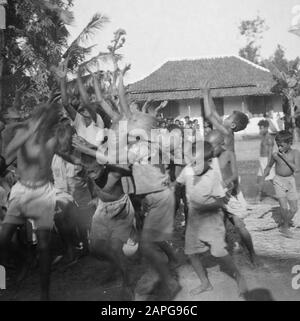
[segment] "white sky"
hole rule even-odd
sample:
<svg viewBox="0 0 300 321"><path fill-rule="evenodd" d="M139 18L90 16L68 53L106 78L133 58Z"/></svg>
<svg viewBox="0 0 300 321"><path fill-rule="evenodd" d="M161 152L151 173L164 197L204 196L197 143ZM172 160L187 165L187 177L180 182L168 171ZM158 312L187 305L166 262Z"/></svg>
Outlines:
<svg viewBox="0 0 300 321"><path fill-rule="evenodd" d="M300 4L300 0L74 0L74 8L75 20L74 24L69 30L73 39L97 11L110 17L110 22L103 29L96 34L91 43L98 44L95 54L106 48L113 36L113 32L120 27L127 31L126 43L122 51L124 55L124 62L131 63L132 67L125 82L132 82L140 79L152 72L170 58L195 57L233 54L237 55L239 50L244 44L243 40L239 34L238 27L241 20L255 18L257 14L264 18L270 29L265 33L261 43L261 53L263 57L269 57L274 51L278 43L286 49L287 58L294 58L300 54L300 38L288 32L293 17L291 11L295 5Z"/></svg>

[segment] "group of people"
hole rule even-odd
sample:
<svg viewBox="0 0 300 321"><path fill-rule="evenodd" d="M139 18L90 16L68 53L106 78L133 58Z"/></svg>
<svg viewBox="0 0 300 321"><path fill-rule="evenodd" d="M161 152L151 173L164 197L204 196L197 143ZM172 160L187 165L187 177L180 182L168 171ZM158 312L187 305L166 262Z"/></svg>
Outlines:
<svg viewBox="0 0 300 321"><path fill-rule="evenodd" d="M235 111L223 121L217 112L208 86L203 89L205 118L204 135L198 137L192 133L199 130L198 122L185 119L185 125L176 120L164 128L157 114L159 108L151 109L146 113L130 105L125 94L121 70L118 76L119 82L117 93L108 98L103 95L96 76L92 74L96 99L92 102L79 75L77 81L80 97L70 97L67 89L65 65L56 74L60 91L59 100L51 96L48 102L35 108L30 118L10 127L11 139L3 148L4 154L1 158L0 186L1 198L0 264L10 267L10 242L21 225L29 225L37 246L41 281L41 300L49 300L50 273L52 260L50 251L51 235L54 229L58 232L65 247L65 255L68 262L76 262L75 246L81 245L83 253L92 255L100 260L108 260L111 264L110 272L105 279L122 278L122 296L128 300L134 298L126 257L126 246L133 246L158 275L158 280L151 292L162 300L172 300L182 288L172 270L179 262L170 242L174 228L174 218L183 201L185 216L185 252L202 284L191 291L193 295L213 289L202 262L202 255L208 251L220 262L237 282L238 290L241 295L247 292L246 282L227 250L225 232L226 221L231 222L239 234L253 264L258 263L251 237L243 221L246 211L240 187L234 144L234 133L245 129L249 120L243 112ZM275 137L280 150L272 156L267 147L263 147L262 157L269 157L262 177L268 177L270 169L275 162L276 179L284 227L288 224L292 213L296 210L293 175L298 164L294 152L290 147L290 136L285 132L281 132ZM32 245L22 252L25 263L32 254ZM120 129L123 120L127 121L127 132L123 133ZM182 129L191 129L192 135L185 136ZM262 146L269 146L271 142L267 136ZM150 135L152 128L159 129L157 135ZM288 198L291 207L289 212L284 198ZM13 180L11 170L15 165L16 171ZM168 262L163 258L166 254Z"/></svg>

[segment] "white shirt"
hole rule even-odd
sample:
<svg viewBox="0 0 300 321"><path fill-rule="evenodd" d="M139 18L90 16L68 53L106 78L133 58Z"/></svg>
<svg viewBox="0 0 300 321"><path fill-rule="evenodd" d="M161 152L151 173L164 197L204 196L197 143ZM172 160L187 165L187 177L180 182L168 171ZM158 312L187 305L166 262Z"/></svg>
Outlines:
<svg viewBox="0 0 300 321"><path fill-rule="evenodd" d="M168 188L169 182L169 178L167 174L164 170L164 166L159 164L159 150L158 145L152 142L149 149L149 142L142 141L133 145L129 148L128 157L130 163L133 164L132 171L133 177L135 182L136 190L136 195L144 194L148 194L154 192L161 191Z"/></svg>
<svg viewBox="0 0 300 321"><path fill-rule="evenodd" d="M204 174L196 177L200 179L195 185L195 178L196 178L194 170L189 164L183 170L177 179L177 182L186 186L186 192L187 198L189 203L192 207L198 204L208 204L214 201L214 198L221 198L225 196L224 190L221 184L220 177L217 171L210 169Z"/></svg>
<svg viewBox="0 0 300 321"><path fill-rule="evenodd" d="M79 136L83 138L90 143L94 145L99 146L103 140L104 138L104 123L101 117L97 114L97 122L92 121L90 125L86 126L84 119L84 117L79 113L77 113L75 119L73 123L74 128L75 128L78 135Z"/></svg>

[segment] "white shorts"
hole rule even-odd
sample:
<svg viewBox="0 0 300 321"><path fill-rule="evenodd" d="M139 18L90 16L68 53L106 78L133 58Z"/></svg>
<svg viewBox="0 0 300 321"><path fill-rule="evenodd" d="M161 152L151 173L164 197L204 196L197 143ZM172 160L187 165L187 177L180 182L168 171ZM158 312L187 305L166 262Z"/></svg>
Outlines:
<svg viewBox="0 0 300 321"><path fill-rule="evenodd" d="M6 223L20 225L25 223L27 218L32 220L36 229L52 229L54 223L54 219L56 200L56 194L52 183L48 182L45 183L40 186L26 186L20 182L18 182L12 187L9 202L8 210L3 223Z"/></svg>
<svg viewBox="0 0 300 321"><path fill-rule="evenodd" d="M262 177L264 173L264 171L268 164L268 157L259 157L259 167L258 171L257 176ZM270 171L270 174L264 179L267 180L273 180L273 179L275 176L275 167L273 166Z"/></svg>

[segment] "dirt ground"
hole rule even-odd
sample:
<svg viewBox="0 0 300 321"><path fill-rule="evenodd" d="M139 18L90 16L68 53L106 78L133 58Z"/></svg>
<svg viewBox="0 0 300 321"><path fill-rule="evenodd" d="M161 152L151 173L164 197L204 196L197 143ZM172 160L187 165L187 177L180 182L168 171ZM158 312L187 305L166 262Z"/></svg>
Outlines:
<svg viewBox="0 0 300 321"><path fill-rule="evenodd" d="M262 263L260 267L254 268L250 265L247 255L244 249L240 247L233 250L233 257L240 270L245 277L250 290L261 288L268 290L274 300L300 300L300 290L292 289L292 267L300 264L300 228L293 228L293 239L284 238L279 232L276 223L278 215L278 205L272 198L267 198L260 204L255 204L254 199L257 191L256 186L256 174L258 166L257 162L259 141L254 139L246 141L237 141L236 146L239 170L243 192L249 204L249 214L245 220L246 225L252 235L255 248ZM100 281L109 269L108 263L97 261L90 257L84 257L75 265L66 270L56 267L52 273L51 292L51 299L59 301L79 300L98 301L105 301L120 300L120 281L117 280L102 286ZM180 258L182 264L177 270L178 280L182 288L176 297L174 301L183 301L187 300L196 301L228 301L245 300L238 296L235 282L225 273L221 272L220 268L212 258L208 256L206 264L209 277L214 288L212 291L195 296L190 296L190 290L200 284L199 280L183 253L183 229L181 225L184 216L178 215L176 229L172 246ZM38 271L35 267L25 280L17 286L14 282L14 275L8 275L7 289L0 291L0 300L11 300L30 301L39 299L39 286ZM143 290L149 290L153 285L155 278L153 272L147 269L147 265L137 254L128 259L132 280L132 284L135 289L135 300L146 300L147 296L143 295ZM229 242L232 248L238 239L237 235L232 231ZM262 299L258 293L253 297L257 300ZM266 188L272 193L272 185ZM297 181L300 186L300 181L298 176Z"/></svg>

